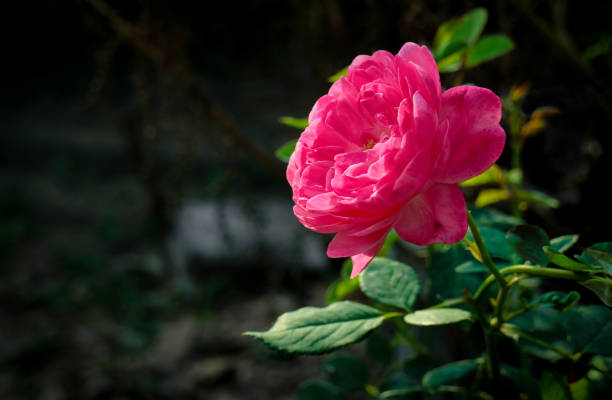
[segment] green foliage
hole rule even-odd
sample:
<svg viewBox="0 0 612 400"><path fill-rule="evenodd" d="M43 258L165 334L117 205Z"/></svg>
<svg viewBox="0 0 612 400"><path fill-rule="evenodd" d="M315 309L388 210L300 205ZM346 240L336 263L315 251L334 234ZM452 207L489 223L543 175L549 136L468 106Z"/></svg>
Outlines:
<svg viewBox="0 0 612 400"><path fill-rule="evenodd" d="M279 148L275 153L276 157L282 161L288 163L291 156L295 149L296 144L297 142L297 138L296 140L292 140L286 143Z"/></svg>
<svg viewBox="0 0 612 400"><path fill-rule="evenodd" d="M347 75L348 66L343 68L333 75L328 78L328 82L332 83L337 81L338 80L342 77L346 77Z"/></svg>
<svg viewBox="0 0 612 400"><path fill-rule="evenodd" d="M297 118L288 116L284 116L279 118L279 122L284 125L295 128L300 130L304 130L308 125L308 119L306 118Z"/></svg>
<svg viewBox="0 0 612 400"><path fill-rule="evenodd" d="M572 400L567 378L549 371L544 371L540 380L540 394L542 400Z"/></svg>
<svg viewBox="0 0 612 400"><path fill-rule="evenodd" d="M481 34L487 21L488 13L485 8L477 8L458 18L447 21L438 28L433 43L433 53L437 61L440 72L452 72L473 67L503 55L510 51L514 48L514 42L504 35L492 35L486 36L479 40Z"/></svg>
<svg viewBox="0 0 612 400"><path fill-rule="evenodd" d="M580 299L580 295L577 291L572 291L568 293L565 293L557 291L552 291L544 294L539 297L538 302L541 306L552 307L558 311L563 312L568 310L574 306Z"/></svg>
<svg viewBox="0 0 612 400"><path fill-rule="evenodd" d="M368 383L368 371L364 363L358 358L352 355L339 353L341 354L335 354L327 358L324 364L324 369L330 381L337 386L343 389L351 391L357 391L364 390L365 385Z"/></svg>
<svg viewBox="0 0 612 400"><path fill-rule="evenodd" d="M341 392L338 388L327 382L318 380L306 381L299 387L297 395L297 400L342 400Z"/></svg>
<svg viewBox="0 0 612 400"><path fill-rule="evenodd" d="M471 318L471 314L467 311L456 308L438 308L432 309L419 310L404 316L404 320L407 324L422 326L430 326L451 324L472 319Z"/></svg>
<svg viewBox="0 0 612 400"><path fill-rule="evenodd" d="M579 235L565 235L563 236L557 237L550 240L550 244L549 248L554 251L558 253L563 253L568 250L578 241Z"/></svg>
<svg viewBox="0 0 612 400"><path fill-rule="evenodd" d="M417 275L412 268L400 262L380 257L375 257L366 269L360 274L359 279L361 290L370 298L383 304L405 309L410 309L416 300L420 287Z"/></svg>
<svg viewBox="0 0 612 400"><path fill-rule="evenodd" d="M548 235L539 227L532 225L521 225L514 228L507 233L507 240L514 249L522 258L535 264L545 266L548 262L548 258L542 247L549 245L550 241Z"/></svg>
<svg viewBox="0 0 612 400"><path fill-rule="evenodd" d="M393 357L393 350L391 346L390 340L384 336L380 333L375 331L367 337L365 342L366 350L367 355L374 360L382 364L389 364Z"/></svg>
<svg viewBox="0 0 612 400"><path fill-rule="evenodd" d="M576 257L583 262L593 267L601 267L610 275L612 275L612 242L601 242L603 243L598 243L591 246L587 249L579 256Z"/></svg>
<svg viewBox="0 0 612 400"><path fill-rule="evenodd" d="M422 385L427 388L435 388L442 385L455 382L465 377L474 371L483 360L478 359L473 360L463 360L447 364L429 371L422 377Z"/></svg>
<svg viewBox="0 0 612 400"><path fill-rule="evenodd" d="M245 334L253 336L273 348L290 353L309 354L325 353L362 339L367 333L381 325L385 318L384 314L375 308L348 301L340 301L323 308L307 307L281 315L270 329L265 332L246 332Z"/></svg>
<svg viewBox="0 0 612 400"><path fill-rule="evenodd" d="M477 66L484 62L488 61L503 55L510 51L514 48L514 43L507 37L503 35L491 35L482 38L479 42L474 45L467 55L466 65L468 68Z"/></svg>

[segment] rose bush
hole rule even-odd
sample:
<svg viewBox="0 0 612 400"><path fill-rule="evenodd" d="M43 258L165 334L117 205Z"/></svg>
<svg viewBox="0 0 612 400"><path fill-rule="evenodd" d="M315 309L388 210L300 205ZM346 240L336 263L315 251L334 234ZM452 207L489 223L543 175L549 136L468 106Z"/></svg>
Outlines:
<svg viewBox="0 0 612 400"><path fill-rule="evenodd" d="M327 250L328 257L352 257L353 264L352 277L358 275L379 251L389 231L394 228L404 240L420 245L458 242L467 232L467 218L465 200L457 184L483 172L497 160L504 148L505 134L499 123L501 118L501 103L498 97L488 89L474 86L458 86L443 92L435 60L427 47L407 42L396 55L379 50L371 56L359 55L349 66L346 78L341 78L332 85L328 94L318 99L309 115L309 125L302 133L290 159L286 174L293 191L294 213L305 227L320 233L336 233Z"/></svg>

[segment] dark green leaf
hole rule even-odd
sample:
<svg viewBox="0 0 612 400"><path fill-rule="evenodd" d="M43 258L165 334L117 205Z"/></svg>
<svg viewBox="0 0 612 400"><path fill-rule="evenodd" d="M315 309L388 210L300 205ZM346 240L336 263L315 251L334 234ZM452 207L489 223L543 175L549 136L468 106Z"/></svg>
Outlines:
<svg viewBox="0 0 612 400"><path fill-rule="evenodd" d="M430 293L432 297L431 302L438 302L444 299L464 296L462 291L464 287L473 292L480 286L480 280L478 276L471 274L456 274L454 270L456 266L466 261L473 259L469 252L460 245L441 245L435 246L436 250L431 254L429 272L431 283Z"/></svg>
<svg viewBox="0 0 612 400"><path fill-rule="evenodd" d="M306 118L296 118L294 117L284 116L279 118L279 122L284 125L298 129L303 130L308 126L308 119Z"/></svg>
<svg viewBox="0 0 612 400"><path fill-rule="evenodd" d="M430 326L450 324L472 319L471 318L471 314L467 311L455 308L439 308L435 309L431 309L419 310L413 313L408 314L404 316L404 321L409 324L423 326Z"/></svg>
<svg viewBox="0 0 612 400"><path fill-rule="evenodd" d="M442 385L460 380L476 369L481 362L479 359L464 360L447 364L429 371L422 377L422 386L429 388L435 388Z"/></svg>
<svg viewBox="0 0 612 400"><path fill-rule="evenodd" d="M342 400L343 398L338 388L325 381L309 381L304 383L299 387L297 395L297 400Z"/></svg>
<svg viewBox="0 0 612 400"><path fill-rule="evenodd" d="M565 312L571 308L579 301L580 297L579 292L573 291L567 293L556 291L552 291L544 294L539 297L538 302L544 306L553 308L561 312Z"/></svg>
<svg viewBox="0 0 612 400"><path fill-rule="evenodd" d="M276 157L282 161L285 162L289 162L289 160L293 152L294 152L297 141L297 139L288 142L281 146L275 153Z"/></svg>
<svg viewBox="0 0 612 400"><path fill-rule="evenodd" d="M538 398L539 393L538 382L533 376L530 372L523 371L509 364L501 363L500 374L507 378L515 384L519 388L525 393L527 394L529 399L534 399ZM519 398L523 398L520 395Z"/></svg>
<svg viewBox="0 0 612 400"><path fill-rule="evenodd" d="M550 240L550 245L549 247L553 250L558 253L563 253L572 247L577 241L579 237L578 235L565 235L554 238Z"/></svg>
<svg viewBox="0 0 612 400"><path fill-rule="evenodd" d="M350 354L336 354L327 358L324 364L324 369L332 383L343 389L354 391L363 390L368 381L368 372L366 367L360 359Z"/></svg>
<svg viewBox="0 0 612 400"><path fill-rule="evenodd" d="M549 239L547 234L539 227L532 225L520 225L508 231L507 238L508 242L521 257L532 262L533 264L544 266L548 264L548 258L542 247L549 245Z"/></svg>
<svg viewBox="0 0 612 400"><path fill-rule="evenodd" d="M490 255L495 258L499 258L511 262L519 262L520 260L516 255L513 249L506 238L506 234L502 231L498 229L484 226L480 228L481 235L483 239L485 246L489 252ZM473 241L472 233L468 231L467 238Z"/></svg>
<svg viewBox="0 0 612 400"><path fill-rule="evenodd" d="M540 379L540 395L543 400L572 400L567 378L549 371L545 371Z"/></svg>
<svg viewBox="0 0 612 400"><path fill-rule="evenodd" d="M514 43L507 37L503 35L492 35L481 38L473 47L469 49L467 57L466 65L468 68L476 66L484 62L503 55L510 51L514 48Z"/></svg>
<svg viewBox="0 0 612 400"><path fill-rule="evenodd" d="M563 358L559 353L549 348L541 346L531 341L520 338L520 332L524 332L528 334L532 337L567 352L571 353L572 350L567 340L566 331L564 327L564 322L568 317L568 313L560 313L553 309L540 307L531 310L512 319L512 324L503 324L501 331L503 334L517 341L522 350L541 358L553 361Z"/></svg>
<svg viewBox="0 0 612 400"><path fill-rule="evenodd" d="M591 270L594 268L576 261L562 254L556 252L549 247L551 246L544 246L543 248L549 260L554 264L568 270L577 271L586 271Z"/></svg>
<svg viewBox="0 0 612 400"><path fill-rule="evenodd" d="M603 242L592 245L581 254L582 255L575 257L587 264L593 266L601 266L608 274L612 275L612 242Z"/></svg>
<svg viewBox="0 0 612 400"><path fill-rule="evenodd" d="M455 272L460 274L479 273L489 273L489 269L485 266L479 262L475 260L471 260L464 262L459 265L455 268Z"/></svg>
<svg viewBox="0 0 612 400"><path fill-rule="evenodd" d="M313 307L307 307L281 315L270 330L263 332L248 332L244 334L253 336L275 349L291 353L310 354L324 353L358 341L371 331L381 325L385 317L380 311L372 307L348 301L340 301L323 308Z"/></svg>
<svg viewBox="0 0 612 400"><path fill-rule="evenodd" d="M612 355L612 310L606 307L600 306L585 306L581 307L577 307L568 312L568 317L565 322L565 326L568 340L576 352L600 354L606 356Z"/></svg>
<svg viewBox="0 0 612 400"><path fill-rule="evenodd" d="M386 365L390 363L393 357L393 350L390 343L390 340L381 334L376 331L367 337L365 342L366 352L369 357L374 360L382 364Z"/></svg>
<svg viewBox="0 0 612 400"><path fill-rule="evenodd" d="M419 292L419 283L417 275L412 268L400 262L380 257L375 257L364 271L359 275L360 285L363 292L372 299L381 303L401 308L409 309L414 303Z"/></svg>
<svg viewBox="0 0 612 400"><path fill-rule="evenodd" d="M578 283L594 292L603 303L612 308L612 286L606 282L598 279L589 279Z"/></svg>

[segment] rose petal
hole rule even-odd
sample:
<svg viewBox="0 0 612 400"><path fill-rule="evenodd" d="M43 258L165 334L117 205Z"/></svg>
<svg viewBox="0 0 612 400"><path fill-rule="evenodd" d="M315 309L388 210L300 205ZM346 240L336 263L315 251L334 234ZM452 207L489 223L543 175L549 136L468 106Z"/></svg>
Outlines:
<svg viewBox="0 0 612 400"><path fill-rule="evenodd" d="M505 142L505 133L499 124L501 117L501 103L498 97L488 89L472 86L459 86L448 90L443 94L439 121L448 120L449 126L447 141L443 146L445 163L438 165L434 179L442 183L458 183L473 177L485 171L498 159L503 150Z"/></svg>
<svg viewBox="0 0 612 400"><path fill-rule="evenodd" d="M467 230L467 217L465 201L460 188L455 184L434 184L405 206L394 227L400 237L409 242L419 245L427 245L435 243L455 243L463 238Z"/></svg>
<svg viewBox="0 0 612 400"><path fill-rule="evenodd" d="M364 270L382 247L386 238L386 234L375 244L363 253L358 254L351 257L353 266L352 271L350 277L352 279L356 277L360 273Z"/></svg>
<svg viewBox="0 0 612 400"><path fill-rule="evenodd" d="M381 230L365 235L351 235L346 232L340 232L336 234L330 243L327 250L327 255L332 258L348 257L365 252L376 244L380 239L385 237L392 227L389 225Z"/></svg>

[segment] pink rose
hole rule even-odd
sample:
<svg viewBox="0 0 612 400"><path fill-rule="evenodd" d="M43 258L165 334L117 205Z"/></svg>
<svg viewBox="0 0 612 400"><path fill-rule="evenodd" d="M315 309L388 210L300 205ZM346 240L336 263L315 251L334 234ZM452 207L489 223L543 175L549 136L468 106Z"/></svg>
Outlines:
<svg viewBox="0 0 612 400"><path fill-rule="evenodd" d="M500 125L501 105L499 98L490 90L474 86L458 86L442 92L437 65L428 48L407 42L395 56L386 51L377 51L372 56L358 55L349 67L347 77L334 82L328 93L317 100L309 116L309 125L301 135L288 165L286 176L293 190L294 213L305 227L320 233L336 233L327 250L328 257L352 257L353 267L351 277L358 275L379 251L389 231L394 228L403 240L420 245L457 242L463 238L467 230L467 217L464 197L457 184L483 172L497 160L505 145L505 132Z"/></svg>

